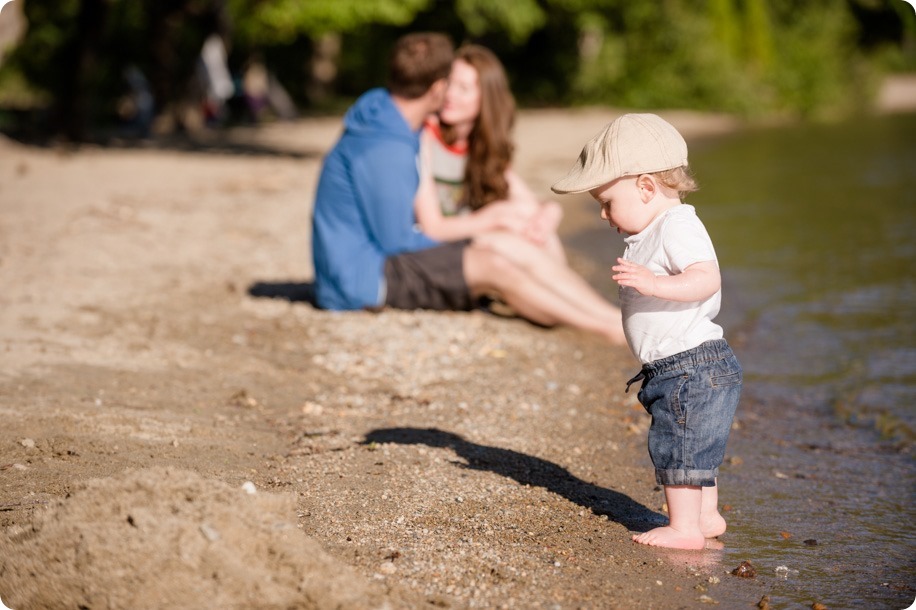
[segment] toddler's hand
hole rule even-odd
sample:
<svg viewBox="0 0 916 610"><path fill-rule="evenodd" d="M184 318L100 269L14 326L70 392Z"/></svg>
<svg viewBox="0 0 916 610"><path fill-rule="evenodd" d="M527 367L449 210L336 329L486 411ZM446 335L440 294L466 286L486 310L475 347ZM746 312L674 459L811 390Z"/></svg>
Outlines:
<svg viewBox="0 0 916 610"><path fill-rule="evenodd" d="M644 296L654 296L656 292L656 276L647 268L641 265L626 260L622 258L617 259L618 264L611 268L615 273L611 278L621 286L632 287Z"/></svg>

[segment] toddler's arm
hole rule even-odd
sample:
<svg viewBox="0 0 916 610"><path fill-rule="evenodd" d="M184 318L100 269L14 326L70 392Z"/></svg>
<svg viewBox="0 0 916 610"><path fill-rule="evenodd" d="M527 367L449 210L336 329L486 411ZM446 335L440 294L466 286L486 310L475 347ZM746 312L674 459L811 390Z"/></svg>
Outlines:
<svg viewBox="0 0 916 610"><path fill-rule="evenodd" d="M672 301L685 302L703 301L716 293L721 288L721 278L717 263L712 260L692 264L679 274L668 276L656 276L646 267L618 257L618 264L612 267L615 273L611 278L620 285L634 288L641 294Z"/></svg>

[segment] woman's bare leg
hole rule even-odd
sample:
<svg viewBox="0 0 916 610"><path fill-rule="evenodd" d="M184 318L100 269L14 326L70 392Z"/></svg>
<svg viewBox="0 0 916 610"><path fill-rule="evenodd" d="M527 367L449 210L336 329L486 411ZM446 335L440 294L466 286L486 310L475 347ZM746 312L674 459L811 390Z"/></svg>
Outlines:
<svg viewBox="0 0 916 610"><path fill-rule="evenodd" d="M561 298L568 302L570 307L582 310L590 316L604 320L614 319L616 326L620 325L620 310L604 298L587 282L563 261L559 261L541 248L514 234L506 232L491 232L475 238L472 247L493 251L520 268L534 280L544 285L546 289L556 293Z"/></svg>
<svg viewBox="0 0 916 610"><path fill-rule="evenodd" d="M465 278L473 293L481 294L494 290L522 317L546 326L562 324L599 334L614 344L624 344L620 310L604 299L586 282L567 266L559 263L543 250L520 237L505 233L491 239L477 240L465 250L464 261Z"/></svg>
<svg viewBox="0 0 916 610"><path fill-rule="evenodd" d="M536 237L536 242L561 264L567 264L565 251L557 232L563 215L562 208L557 202L547 201L539 204L536 212L529 223L530 229Z"/></svg>

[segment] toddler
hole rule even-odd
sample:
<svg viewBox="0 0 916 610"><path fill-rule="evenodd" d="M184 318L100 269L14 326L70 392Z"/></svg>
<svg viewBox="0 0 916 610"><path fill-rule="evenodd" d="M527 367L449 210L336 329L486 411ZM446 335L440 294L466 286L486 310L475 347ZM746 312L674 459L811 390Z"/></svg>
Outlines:
<svg viewBox="0 0 916 610"><path fill-rule="evenodd" d="M741 390L742 369L723 336L723 329L712 321L720 309L721 281L716 255L710 237L692 206L681 202L681 197L697 188L688 168L686 142L673 126L654 114L626 114L609 124L586 144L572 170L551 188L558 194L588 192L601 204L601 217L625 237L626 251L612 268L619 287L624 332L630 348L643 365L641 371L626 384L642 381L637 397L652 417L647 443L658 483L664 486L670 524L632 537L640 544L686 549L703 549L707 539L723 534L727 525L718 511L717 476Z"/></svg>

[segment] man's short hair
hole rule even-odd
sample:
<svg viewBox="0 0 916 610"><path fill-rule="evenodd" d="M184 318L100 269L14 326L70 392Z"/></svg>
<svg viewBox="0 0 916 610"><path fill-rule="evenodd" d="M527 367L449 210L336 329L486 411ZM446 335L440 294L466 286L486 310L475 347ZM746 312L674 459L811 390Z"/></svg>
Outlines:
<svg viewBox="0 0 916 610"><path fill-rule="evenodd" d="M442 33L419 32L405 35L396 42L391 55L389 67L388 88L393 95L409 99L416 99L425 94L436 81L448 77L454 55L454 47L450 38Z"/></svg>

